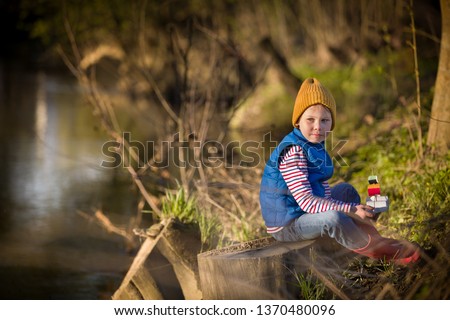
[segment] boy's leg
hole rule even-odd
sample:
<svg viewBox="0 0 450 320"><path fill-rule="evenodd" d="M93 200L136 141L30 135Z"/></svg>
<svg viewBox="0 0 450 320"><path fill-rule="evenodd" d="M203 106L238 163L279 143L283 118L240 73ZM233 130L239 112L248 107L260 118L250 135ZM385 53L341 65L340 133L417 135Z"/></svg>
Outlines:
<svg viewBox="0 0 450 320"><path fill-rule="evenodd" d="M352 203L361 203L361 198L356 190L351 184L347 183L340 183L331 188L331 197L337 200ZM354 221L356 225L357 225L363 230L369 234L374 239L382 238L377 230L372 224L368 224L362 223L358 221Z"/></svg>
<svg viewBox="0 0 450 320"><path fill-rule="evenodd" d="M352 219L343 213L333 210L314 214L304 214L285 227L280 231L274 234L273 237L279 241L291 241L310 240L325 236L328 236L334 239L340 244L349 249L358 249L367 245L369 239L368 235L359 228Z"/></svg>
<svg viewBox="0 0 450 320"><path fill-rule="evenodd" d="M383 258L387 260L392 260L397 263L406 264L417 261L420 257L420 248L417 247L407 242L382 237L373 225L362 223L355 221L355 223L362 231L367 233L370 238L369 242L366 247L361 247L361 249L354 250L355 252L374 258ZM347 183L341 183L331 188L331 197L337 200L355 203L360 203L361 201L360 197L354 187Z"/></svg>
<svg viewBox="0 0 450 320"><path fill-rule="evenodd" d="M360 204L361 203L361 199L358 193L354 187L351 184L347 183L339 183L331 188L331 197L334 199L345 202L352 203L356 203Z"/></svg>
<svg viewBox="0 0 450 320"><path fill-rule="evenodd" d="M360 248L366 245L368 241L368 237L355 223L351 218L342 213L335 211L312 214L304 214L295 220L278 232L272 235L277 241L295 241L315 239L327 235L332 238L345 247L352 249ZM360 203L360 198L358 193L354 187L347 183L341 183L331 188L331 197L337 200L355 203Z"/></svg>

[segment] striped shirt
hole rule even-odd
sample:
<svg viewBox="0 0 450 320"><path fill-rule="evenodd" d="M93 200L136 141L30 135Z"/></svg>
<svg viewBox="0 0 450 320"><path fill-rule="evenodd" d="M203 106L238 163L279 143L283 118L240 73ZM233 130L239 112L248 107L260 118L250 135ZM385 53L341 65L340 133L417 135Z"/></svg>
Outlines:
<svg viewBox="0 0 450 320"><path fill-rule="evenodd" d="M351 207L357 204L348 203L336 200L331 197L331 192L330 187L327 181L322 182L325 189L325 196L321 197L313 195L312 189L308 179L308 169L307 160L300 146L295 145L289 149L284 154L279 165L279 169L291 193L301 209L305 212L311 214L333 210L345 212L350 212ZM267 233L274 233L281 230L284 227L267 227Z"/></svg>

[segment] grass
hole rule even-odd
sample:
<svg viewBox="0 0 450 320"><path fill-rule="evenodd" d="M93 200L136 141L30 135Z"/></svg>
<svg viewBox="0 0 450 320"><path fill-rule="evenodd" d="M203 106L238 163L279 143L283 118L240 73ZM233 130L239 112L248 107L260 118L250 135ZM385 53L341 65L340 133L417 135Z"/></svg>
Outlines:
<svg viewBox="0 0 450 320"><path fill-rule="evenodd" d="M320 280L315 277L311 270L309 270L305 273L295 273L296 285L298 286L300 293L300 298L307 300L316 300L325 299L327 291L327 287Z"/></svg>
<svg viewBox="0 0 450 320"><path fill-rule="evenodd" d="M390 210L380 215L379 224L387 229L391 233L395 233L402 237L415 242L428 249L432 247L434 242L445 242L450 230L450 170L448 166L450 159L450 152L445 158L437 157L428 151L423 158L418 158L415 152L415 141L411 140L407 128L399 128L394 130L388 135L379 138L374 142L366 145L358 150L348 159L349 167L345 168L337 168L337 174L354 185L362 196L367 193L367 176L374 174L378 175L382 193L389 196L390 204ZM358 159L365 159L362 166Z"/></svg>
<svg viewBox="0 0 450 320"><path fill-rule="evenodd" d="M192 196L187 197L183 187L179 186L176 192L167 191L165 197L162 201L162 218L173 218L178 220L183 223L196 225L198 227L203 250L204 248L208 249L217 245L216 243L220 237L221 227L219 220L215 217L200 210L197 204L196 198Z"/></svg>
<svg viewBox="0 0 450 320"><path fill-rule="evenodd" d="M298 289L300 299L314 300L325 299L442 299L448 299L450 295L449 282L449 256L447 251L442 248L439 252L433 256L425 254L420 262L413 265L405 266L396 265L395 263L382 260L375 260L355 255L349 255L346 263L334 264L333 252L329 252L324 257L323 252L315 252L317 259L310 261L311 266L302 272L294 274L295 278L295 285Z"/></svg>
<svg viewBox="0 0 450 320"><path fill-rule="evenodd" d="M361 195L365 195L367 191L367 176L375 174L379 176L382 193L390 197L390 211L381 214L377 223L381 233L388 237L401 238L417 243L424 249L424 255L419 263L409 267L401 267L389 262L360 258L354 259L342 273L345 280L342 288L352 297L359 299L448 299L450 294L448 289L450 268L450 242L448 238L450 227L450 170L448 166L450 162L450 153L443 157L438 157L424 144L424 157L418 155L418 142L415 132L404 126L376 139L362 147L346 159L350 166L336 168L336 176L353 184Z"/></svg>

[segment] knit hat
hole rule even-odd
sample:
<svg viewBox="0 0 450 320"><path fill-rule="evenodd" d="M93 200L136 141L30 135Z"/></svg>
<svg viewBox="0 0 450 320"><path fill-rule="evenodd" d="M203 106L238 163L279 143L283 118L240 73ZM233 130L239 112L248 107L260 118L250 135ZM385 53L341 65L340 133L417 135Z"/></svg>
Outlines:
<svg viewBox="0 0 450 320"><path fill-rule="evenodd" d="M336 104L334 99L332 95L317 79L313 78L307 78L302 84L299 90L295 101L293 113L292 118L292 123L294 127L297 122L299 118L307 108L313 105L320 104L326 107L330 110L332 117L332 121L331 130L333 130L335 124L336 112Z"/></svg>

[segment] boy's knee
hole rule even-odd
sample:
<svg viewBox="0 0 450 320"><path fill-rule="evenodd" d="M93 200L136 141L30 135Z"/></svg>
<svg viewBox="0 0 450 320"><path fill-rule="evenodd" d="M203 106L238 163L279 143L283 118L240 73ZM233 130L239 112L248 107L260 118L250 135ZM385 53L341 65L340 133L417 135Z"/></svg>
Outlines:
<svg viewBox="0 0 450 320"><path fill-rule="evenodd" d="M357 203L361 203L361 199L357 191L351 184L347 183L340 183L335 186L331 188L331 197L334 199L345 202Z"/></svg>

